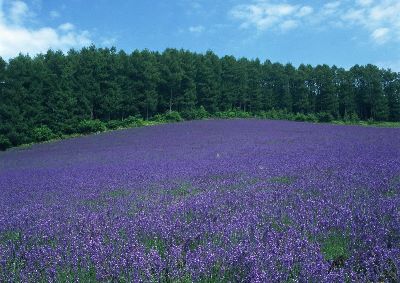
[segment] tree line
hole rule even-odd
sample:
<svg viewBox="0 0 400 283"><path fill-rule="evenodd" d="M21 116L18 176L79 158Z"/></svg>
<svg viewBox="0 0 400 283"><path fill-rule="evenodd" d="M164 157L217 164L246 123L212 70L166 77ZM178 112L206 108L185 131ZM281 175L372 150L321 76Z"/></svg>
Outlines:
<svg viewBox="0 0 400 283"><path fill-rule="evenodd" d="M372 65L361 66L356 65L348 70L334 66L322 65L314 66L302 64L297 68L290 64L273 63L268 60L262 62L258 59L236 58L232 56L219 57L211 51L201 54L184 50L168 49L161 53L145 50L128 53L111 48L98 48L91 46L78 50L71 50L67 53L52 50L33 57L21 54L7 62L0 57L0 143L2 148L37 141L37 129L44 129L54 135L78 132L78 128L82 121L123 121L132 117L140 117L147 121L156 115L174 111L181 113L183 117L193 117L193 113L200 109L210 114L233 110L257 114L267 111L279 111L287 113L310 115L322 115L331 119L354 119L384 121L400 121L400 74Z"/></svg>

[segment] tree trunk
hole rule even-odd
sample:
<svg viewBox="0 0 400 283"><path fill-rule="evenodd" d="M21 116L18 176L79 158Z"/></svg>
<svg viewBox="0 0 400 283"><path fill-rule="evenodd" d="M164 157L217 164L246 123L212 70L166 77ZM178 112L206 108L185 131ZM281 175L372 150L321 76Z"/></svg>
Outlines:
<svg viewBox="0 0 400 283"><path fill-rule="evenodd" d="M169 109L169 113L173 112L172 111L172 87L170 90L170 94Z"/></svg>
<svg viewBox="0 0 400 283"><path fill-rule="evenodd" d="M91 118L92 121L94 118L94 109L93 104L90 111L91 113L90 112Z"/></svg>

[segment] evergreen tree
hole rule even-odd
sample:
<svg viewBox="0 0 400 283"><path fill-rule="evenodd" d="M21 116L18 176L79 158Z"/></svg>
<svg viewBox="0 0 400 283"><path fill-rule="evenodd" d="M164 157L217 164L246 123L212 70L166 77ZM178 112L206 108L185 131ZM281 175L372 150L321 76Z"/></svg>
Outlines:
<svg viewBox="0 0 400 283"><path fill-rule="evenodd" d="M160 88L162 93L162 101L164 108L167 107L169 111L173 111L177 103L176 101L180 91L183 75L183 71L181 68L181 64L179 61L179 54L177 50L173 49L167 49L162 55L162 65L161 70L163 86Z"/></svg>
<svg viewBox="0 0 400 283"><path fill-rule="evenodd" d="M337 89L339 102L339 115L344 118L345 117L350 117L357 113L356 103L352 86L352 82L351 75L346 71L342 68L338 68L336 72Z"/></svg>
<svg viewBox="0 0 400 283"><path fill-rule="evenodd" d="M247 75L248 81L248 111L252 112L256 112L261 111L263 107L262 94L262 90L261 85L262 87L261 76L261 63L257 58L256 60L250 61L247 68L248 76Z"/></svg>
<svg viewBox="0 0 400 283"><path fill-rule="evenodd" d="M236 60L233 56L224 56L221 60L221 94L218 101L219 106L220 110L227 111L225 110L230 110L237 106L238 96L239 96L240 74L239 66Z"/></svg>
<svg viewBox="0 0 400 283"><path fill-rule="evenodd" d="M156 90L160 79L159 74L156 55L148 50L144 50L141 55L141 59L140 61L141 65L140 70L140 75L142 83L143 83L141 92L142 98L140 98L141 112L143 117L147 119L155 113L153 112L157 109L158 97Z"/></svg>
<svg viewBox="0 0 400 283"><path fill-rule="evenodd" d="M291 88L292 97L293 103L293 113L306 113L310 112L310 107L308 97L308 93L309 91L307 87L307 75L306 66L300 64L298 71L292 71Z"/></svg>
<svg viewBox="0 0 400 283"><path fill-rule="evenodd" d="M262 110L271 110L277 107L277 103L273 92L274 86L274 82L272 78L272 63L268 60L266 60L261 67L261 72L260 76L261 76L260 80L262 96Z"/></svg>
<svg viewBox="0 0 400 283"><path fill-rule="evenodd" d="M383 73L383 83L385 96L387 97L388 101L388 116L389 120L394 121L400 121L400 75L392 72L386 69Z"/></svg>
<svg viewBox="0 0 400 283"><path fill-rule="evenodd" d="M325 65L320 65L315 68L316 88L316 112L322 112L330 114L334 116L337 116L338 105L338 101L334 81L334 71L329 66Z"/></svg>
<svg viewBox="0 0 400 283"><path fill-rule="evenodd" d="M196 87L197 93L198 104L204 107L208 112L213 113L219 110L218 107L218 99L220 95L221 89L221 68L219 59L213 52L209 51L204 55L200 55L197 61Z"/></svg>

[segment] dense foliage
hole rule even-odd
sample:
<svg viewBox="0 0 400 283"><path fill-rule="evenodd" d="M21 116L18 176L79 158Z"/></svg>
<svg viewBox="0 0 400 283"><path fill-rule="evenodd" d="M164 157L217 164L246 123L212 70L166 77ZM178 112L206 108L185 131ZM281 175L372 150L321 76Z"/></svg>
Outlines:
<svg viewBox="0 0 400 283"><path fill-rule="evenodd" d="M400 129L392 129L247 119L243 120L214 120L177 123L112 132L0 153L0 282L263 282L400 282Z"/></svg>
<svg viewBox="0 0 400 283"><path fill-rule="evenodd" d="M333 119L354 120L400 121L400 75L389 70L382 70L373 65L355 66L348 71L338 67L301 65L297 68L289 64L272 63L227 56L220 58L210 51L204 54L198 54L183 50L167 49L162 53L145 50L128 54L121 50L91 47L78 51L72 50L66 54L52 51L33 57L21 55L6 62L0 58L0 148L43 140L46 136L55 137L65 134L80 133L102 128L100 122L107 123L114 120L122 121L130 117L141 117L146 120L175 110L185 119L197 119L213 115L217 116L222 112L249 112L263 116L263 112L277 112L298 116L293 119L328 121Z"/></svg>

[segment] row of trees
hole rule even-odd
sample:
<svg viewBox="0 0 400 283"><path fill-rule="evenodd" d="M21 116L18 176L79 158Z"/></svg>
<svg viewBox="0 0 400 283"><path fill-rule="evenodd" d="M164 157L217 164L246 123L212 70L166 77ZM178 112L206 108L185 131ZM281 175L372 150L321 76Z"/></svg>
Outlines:
<svg viewBox="0 0 400 283"><path fill-rule="evenodd" d="M321 65L314 67L307 65L301 65L297 68L290 64L271 63L270 61L251 60L229 56L219 57L210 51L204 54L198 54L184 50L168 49L162 53L146 50L134 52L130 54L111 48L98 48L91 46L78 51L72 50L66 54L52 51L33 57L20 55L6 62L0 58L0 139L7 140L13 145L29 142L33 140L32 129L44 126L48 127L54 133L74 132L74 128L81 120L123 120L131 116L139 116L148 119L156 114L171 111L186 113L202 107L211 114L232 109L255 113L274 109L287 111L289 113L325 113L337 119L346 119L354 116L364 119L400 121L400 74L371 65L363 66L356 65L349 70L333 66Z"/></svg>

